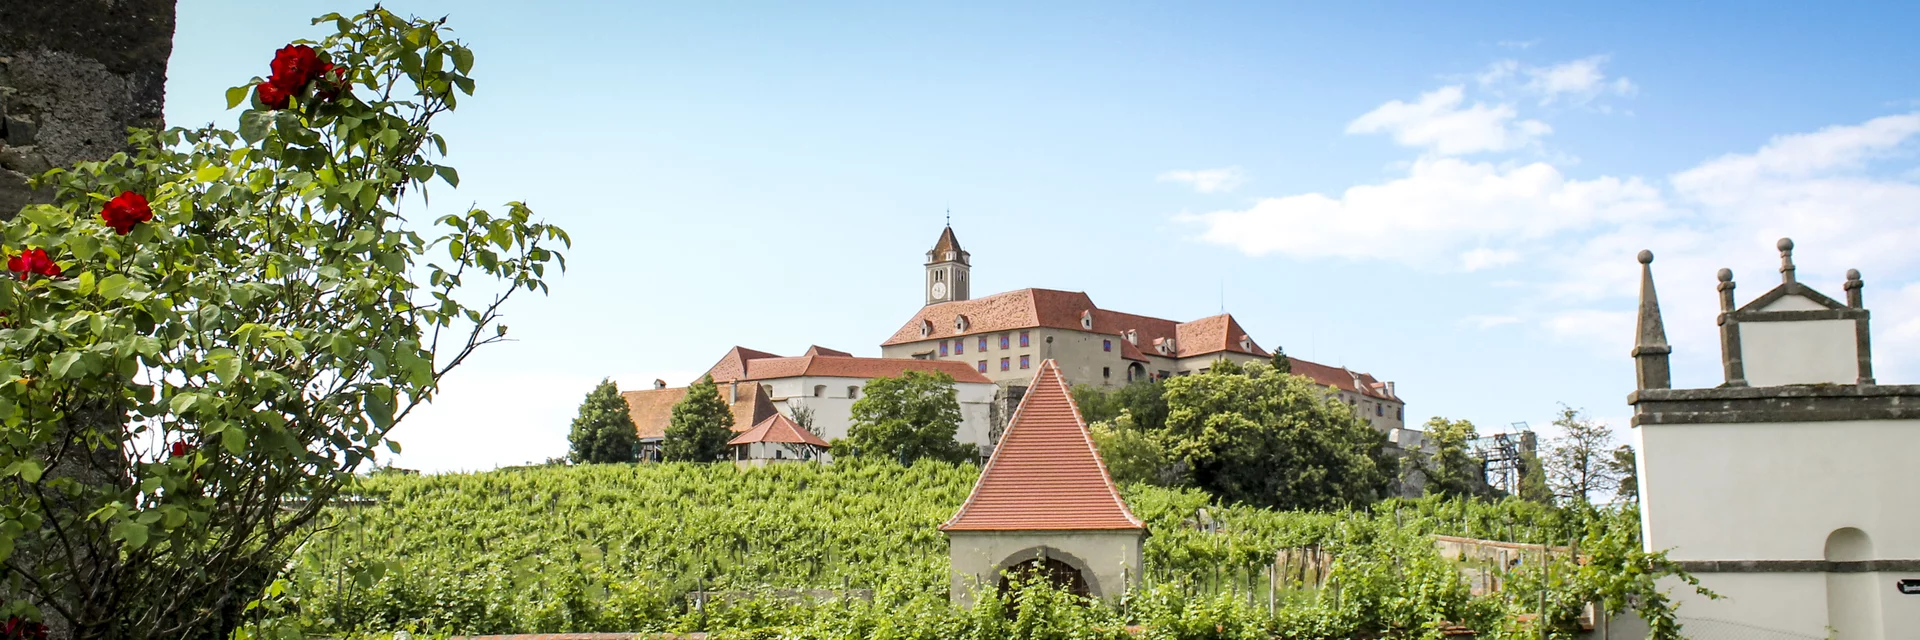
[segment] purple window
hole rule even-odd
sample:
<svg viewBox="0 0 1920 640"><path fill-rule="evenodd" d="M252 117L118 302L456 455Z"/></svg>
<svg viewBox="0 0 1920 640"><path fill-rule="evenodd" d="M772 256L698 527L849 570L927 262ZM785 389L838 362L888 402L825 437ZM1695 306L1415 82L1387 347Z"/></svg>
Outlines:
<svg viewBox="0 0 1920 640"><path fill-rule="evenodd" d="M1005 334L1000 336L1000 340L999 349L1005 350L1010 348L1009 344L1009 336Z"/></svg>
<svg viewBox="0 0 1920 640"><path fill-rule="evenodd" d="M1021 347L1030 347L1029 332L1025 331L1021 331L1019 335L1019 342Z"/></svg>
<svg viewBox="0 0 1920 640"><path fill-rule="evenodd" d="M1108 340L1103 340L1103 351L1110 352L1112 349L1112 342L1109 338Z"/></svg>
<svg viewBox="0 0 1920 640"><path fill-rule="evenodd" d="M955 354L963 354L965 341L964 339L958 339L953 341L953 349Z"/></svg>
<svg viewBox="0 0 1920 640"><path fill-rule="evenodd" d="M948 342L944 340L940 342L939 350L940 356L947 356L949 353L949 347Z"/></svg>
<svg viewBox="0 0 1920 640"><path fill-rule="evenodd" d="M1004 357L1000 359L1000 371L1008 371L1010 368L1010 359Z"/></svg>
<svg viewBox="0 0 1920 640"><path fill-rule="evenodd" d="M988 339L985 335L978 338L978 349L980 352L984 352L988 350Z"/></svg>
<svg viewBox="0 0 1920 640"><path fill-rule="evenodd" d="M979 373L986 373L988 369L988 362L985 360L979 360L977 366Z"/></svg>
<svg viewBox="0 0 1920 640"><path fill-rule="evenodd" d="M1030 365L1029 356L1027 355L1020 355L1020 369L1029 369Z"/></svg>

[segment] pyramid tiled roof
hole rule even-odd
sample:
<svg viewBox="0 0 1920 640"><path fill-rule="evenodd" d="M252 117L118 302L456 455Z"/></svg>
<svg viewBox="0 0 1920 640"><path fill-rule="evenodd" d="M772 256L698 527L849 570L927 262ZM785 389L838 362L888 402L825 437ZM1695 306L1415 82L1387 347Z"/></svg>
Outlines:
<svg viewBox="0 0 1920 640"><path fill-rule="evenodd" d="M830 445L819 437L802 428L782 414L776 414L760 422L747 431L729 441L728 445L737 445L763 442L796 444L808 444L824 448Z"/></svg>
<svg viewBox="0 0 1920 640"><path fill-rule="evenodd" d="M1109 530L1143 530L1143 523L1133 516L1115 488L1070 395L1068 387L1054 360L1043 361L1028 391L966 502L941 529L947 531Z"/></svg>
<svg viewBox="0 0 1920 640"><path fill-rule="evenodd" d="M935 257L936 260L943 260L946 253L951 252L961 252L962 250L952 229L949 225L943 231L931 252Z"/></svg>

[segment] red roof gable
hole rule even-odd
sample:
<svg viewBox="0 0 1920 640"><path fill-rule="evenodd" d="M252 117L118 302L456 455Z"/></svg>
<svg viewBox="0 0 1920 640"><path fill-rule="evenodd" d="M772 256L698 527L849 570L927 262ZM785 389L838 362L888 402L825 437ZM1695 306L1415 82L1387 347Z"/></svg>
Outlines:
<svg viewBox="0 0 1920 640"><path fill-rule="evenodd" d="M947 531L1105 530L1143 530L1144 524L1132 515L1112 483L1054 360L1042 361L1040 368L967 501L941 529Z"/></svg>
<svg viewBox="0 0 1920 640"><path fill-rule="evenodd" d="M708 374L717 382L721 382L741 379L745 374L748 367L747 363L753 360L758 359L778 357L773 354L737 346L729 350L720 361L710 368Z"/></svg>
<svg viewBox="0 0 1920 640"><path fill-rule="evenodd" d="M1240 337L1248 335L1228 313L1185 323L1097 308L1086 293L1031 288L1007 292L972 300L949 302L926 306L881 345L884 346L1027 328L1048 328L1085 331L1124 338L1132 330L1137 338L1138 353L1122 353L1129 359L1142 359L1146 356L1181 358L1226 351L1266 356L1267 352L1250 341L1247 349L1239 345ZM1174 352L1161 354L1154 348L1155 340L1174 341ZM967 329L959 330L955 318L965 315ZM1090 328L1083 320L1089 317L1092 321ZM924 337L922 327L931 329Z"/></svg>
<svg viewBox="0 0 1920 640"><path fill-rule="evenodd" d="M782 414L775 413L750 429L729 441L728 445L737 445L763 442L797 444L807 444L824 448L831 446L819 437L803 429Z"/></svg>
<svg viewBox="0 0 1920 640"><path fill-rule="evenodd" d="M802 355L813 356L848 357L854 357L851 353L824 347L817 345L813 345Z"/></svg>
<svg viewBox="0 0 1920 640"><path fill-rule="evenodd" d="M1400 401L1397 395L1388 389L1386 384L1378 382L1371 374L1355 372L1343 367L1334 367L1289 357L1291 373L1307 377L1319 384L1370 397Z"/></svg>
<svg viewBox="0 0 1920 640"><path fill-rule="evenodd" d="M804 376L857 378L898 377L909 371L948 373L956 382L971 383L988 383L992 381L964 362L892 358L873 358L830 356L803 356L764 358L751 361L742 380L764 380Z"/></svg>

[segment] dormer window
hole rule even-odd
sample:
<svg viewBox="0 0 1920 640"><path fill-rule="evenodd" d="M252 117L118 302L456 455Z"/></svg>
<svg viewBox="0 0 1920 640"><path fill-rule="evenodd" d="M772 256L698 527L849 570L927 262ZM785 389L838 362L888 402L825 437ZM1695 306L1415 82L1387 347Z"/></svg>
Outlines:
<svg viewBox="0 0 1920 640"><path fill-rule="evenodd" d="M969 319L963 314L957 314L954 323L955 329L962 332L967 331L969 327Z"/></svg>
<svg viewBox="0 0 1920 640"><path fill-rule="evenodd" d="M1093 317L1090 310L1084 311L1081 317L1081 327L1086 330L1091 330L1093 326Z"/></svg>
<svg viewBox="0 0 1920 640"><path fill-rule="evenodd" d="M1130 329L1125 332L1124 337L1128 342L1137 346L1138 342L1137 330Z"/></svg>
<svg viewBox="0 0 1920 640"><path fill-rule="evenodd" d="M1241 335L1238 340L1240 349L1243 351L1252 351L1253 347L1253 343L1249 335Z"/></svg>
<svg viewBox="0 0 1920 640"><path fill-rule="evenodd" d="M931 321L927 320L923 320L920 329L920 334L922 338L930 336L933 329Z"/></svg>

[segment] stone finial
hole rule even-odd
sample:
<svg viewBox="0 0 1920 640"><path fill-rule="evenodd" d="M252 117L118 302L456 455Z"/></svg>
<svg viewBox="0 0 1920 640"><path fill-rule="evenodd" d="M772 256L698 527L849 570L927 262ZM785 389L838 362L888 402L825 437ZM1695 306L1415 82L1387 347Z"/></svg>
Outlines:
<svg viewBox="0 0 1920 640"><path fill-rule="evenodd" d="M1844 288L1848 306L1852 308L1863 308L1862 288L1864 287L1860 272L1856 269L1849 269L1846 274L1846 280Z"/></svg>
<svg viewBox="0 0 1920 640"><path fill-rule="evenodd" d="M1795 282L1795 267L1792 260L1793 241L1789 238L1781 238L1776 245L1781 254L1782 265L1780 269L1783 284L1790 284Z"/></svg>
<svg viewBox="0 0 1920 640"><path fill-rule="evenodd" d="M1644 250L1637 255L1642 267L1642 283L1635 345L1631 354L1636 364L1637 385L1639 389L1666 389L1671 387L1669 356L1671 348L1667 341L1651 272L1652 252Z"/></svg>
<svg viewBox="0 0 1920 640"><path fill-rule="evenodd" d="M1735 311L1734 298L1734 292L1735 286L1732 271L1727 268L1721 268L1717 274L1718 282L1717 288L1720 298L1720 306L1723 313Z"/></svg>

